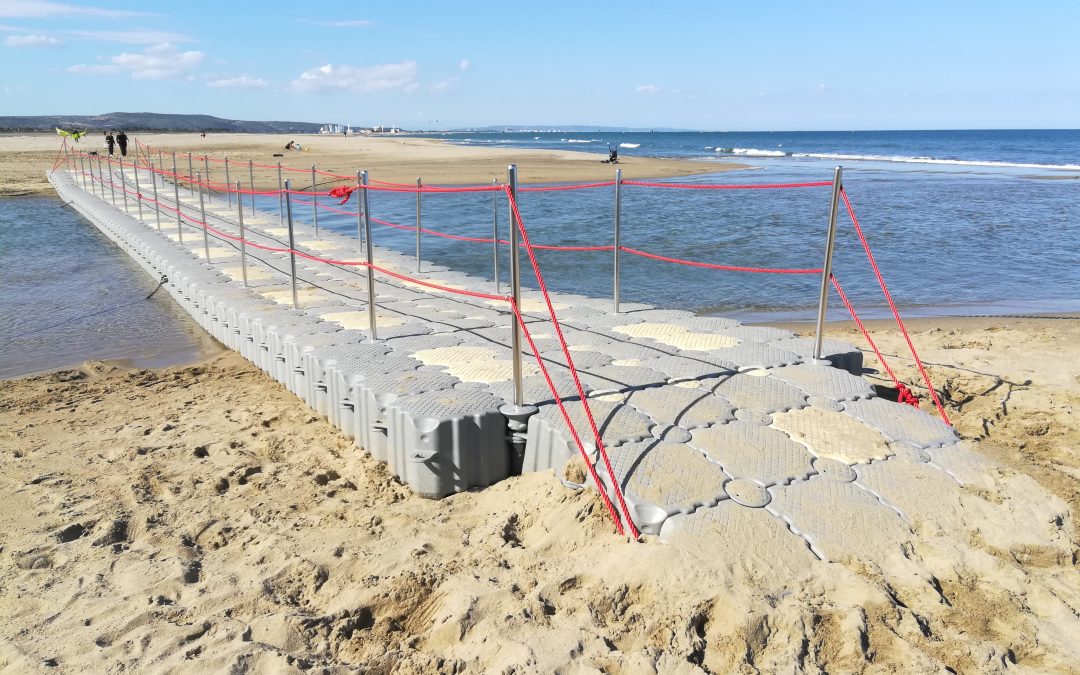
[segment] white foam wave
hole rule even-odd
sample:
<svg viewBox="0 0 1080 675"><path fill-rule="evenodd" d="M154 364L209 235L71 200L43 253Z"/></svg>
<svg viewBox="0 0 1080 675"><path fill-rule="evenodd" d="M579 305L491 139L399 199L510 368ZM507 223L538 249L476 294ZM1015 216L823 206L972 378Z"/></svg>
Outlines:
<svg viewBox="0 0 1080 675"><path fill-rule="evenodd" d="M944 159L920 156L878 155L869 155L834 153L798 153L750 148L726 148L716 147L715 152L719 154L752 157L785 157L815 159L823 159L833 161L871 161L900 163L997 168L1014 168L1080 171L1080 164L1046 164L982 160Z"/></svg>
<svg viewBox="0 0 1080 675"><path fill-rule="evenodd" d="M641 144L635 143L621 143L620 142L619 147L624 148L639 148Z"/></svg>
<svg viewBox="0 0 1080 675"><path fill-rule="evenodd" d="M578 143L585 144L595 142L591 140L577 139L562 139L564 140L568 143Z"/></svg>

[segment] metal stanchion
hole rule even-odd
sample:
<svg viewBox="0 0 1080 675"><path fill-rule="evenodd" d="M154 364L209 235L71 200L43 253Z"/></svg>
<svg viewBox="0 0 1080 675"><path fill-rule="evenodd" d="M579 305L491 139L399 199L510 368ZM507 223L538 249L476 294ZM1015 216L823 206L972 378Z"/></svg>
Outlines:
<svg viewBox="0 0 1080 675"><path fill-rule="evenodd" d="M512 313L510 318L512 323L512 359L514 394L513 403L501 406L499 410L507 419L507 424L511 446L511 474L521 474L523 467L527 440L528 418L538 412L538 407L524 404L521 356L521 327L516 314ZM511 163L508 167L510 237L511 289L514 304L520 312L520 264L518 247L517 224L513 212L513 206L516 202L517 190L517 167Z"/></svg>
<svg viewBox="0 0 1080 675"><path fill-rule="evenodd" d="M361 194L364 225L367 268L369 328L369 342L377 341L377 328L373 260L373 248L371 234L368 195L368 176L367 171L361 171Z"/></svg>
<svg viewBox="0 0 1080 675"><path fill-rule="evenodd" d="M284 190L283 197L287 214L287 223L288 229L292 296L294 310L299 308L296 275L296 268L295 245L293 219L291 205L291 197L289 193L290 187L290 180L284 181Z"/></svg>
<svg viewBox="0 0 1080 675"><path fill-rule="evenodd" d="M205 259L208 264L211 262L210 258L208 238L208 230L203 193L202 178L201 174L195 175L199 185L199 201L202 227L204 234L204 247Z"/></svg>
<svg viewBox="0 0 1080 675"><path fill-rule="evenodd" d="M241 251L241 262L243 282L245 286L249 285L246 267L246 240L243 215L243 206L242 201L239 196L239 190L242 188L239 179L235 184L238 195L237 204Z"/></svg>
<svg viewBox="0 0 1080 675"><path fill-rule="evenodd" d="M90 192L96 197L96 185L93 168L93 159L87 156L87 160L86 164L89 169L90 184L91 188Z"/></svg>
<svg viewBox="0 0 1080 675"><path fill-rule="evenodd" d="M498 192L493 190L493 270L493 274L495 282L495 293L499 295L500 291L499 256L499 243L498 214ZM493 187L497 185L497 179L493 178L492 183Z"/></svg>
<svg viewBox="0 0 1080 675"><path fill-rule="evenodd" d="M230 177L228 156L225 156L224 161L225 181L228 204L230 208L232 205L232 194L229 188L232 183Z"/></svg>
<svg viewBox="0 0 1080 675"><path fill-rule="evenodd" d="M416 269L417 273L421 272L421 195L422 181L420 177L417 177L416 182L417 186L416 201L416 223L415 238L416 260Z"/></svg>
<svg viewBox="0 0 1080 675"><path fill-rule="evenodd" d="M251 191L250 200L252 217L255 217L256 213L255 212L256 208L255 201L255 189L253 169L253 160L249 160L249 186ZM241 198L238 194L238 200Z"/></svg>
<svg viewBox="0 0 1080 675"><path fill-rule="evenodd" d="M838 209L842 184L842 166L836 166L834 174L834 180L831 200L829 222L826 247L819 298L819 308L816 325L815 335L814 360L821 361L824 325L828 298L828 291L831 279L831 272L835 241L835 234Z"/></svg>
<svg viewBox="0 0 1080 675"><path fill-rule="evenodd" d="M159 170L164 166L162 156L162 152L159 148L157 152L158 156L158 164ZM162 189L165 185L164 175L159 176Z"/></svg>
<svg viewBox="0 0 1080 675"><path fill-rule="evenodd" d="M178 231L178 241L183 246L182 227L181 203L179 196L179 182L176 164L176 155L174 150L172 156L172 169L174 180L174 202L176 210L176 219Z"/></svg>
<svg viewBox="0 0 1080 675"><path fill-rule="evenodd" d="M126 185L126 175L124 171L124 165L122 157L118 162L120 175L123 200L125 213L130 213Z"/></svg>
<svg viewBox="0 0 1080 675"><path fill-rule="evenodd" d="M284 209L285 209L282 177L282 169L280 160L277 164L277 172L279 192L279 224L284 225Z"/></svg>
<svg viewBox="0 0 1080 675"><path fill-rule="evenodd" d="M510 238L511 296L515 306L520 310L520 264L518 246L518 237L513 208L516 203L517 191L517 166L511 163L508 167ZM512 356L514 391L514 405L519 407L523 405L523 392L521 358L521 329L516 317L512 317L513 321L512 342Z"/></svg>
<svg viewBox="0 0 1080 675"><path fill-rule="evenodd" d="M86 166L82 153L79 153L80 172L82 179L82 183L84 191L87 191L87 187Z"/></svg>
<svg viewBox="0 0 1080 675"><path fill-rule="evenodd" d="M206 178L206 187L207 195L209 198L210 184L210 171L208 161L208 156L204 153L204 174Z"/></svg>
<svg viewBox="0 0 1080 675"><path fill-rule="evenodd" d="M157 182L157 175L154 171L154 164L150 162L149 167L151 174L156 221L158 230L161 231L160 204L158 199Z"/></svg>
<svg viewBox="0 0 1080 675"><path fill-rule="evenodd" d="M358 250L363 250L364 237L363 222L364 224L362 202L361 198L358 194L356 201L357 210ZM359 170L357 173L357 182L358 190L361 183L362 176Z"/></svg>
<svg viewBox="0 0 1080 675"><path fill-rule="evenodd" d="M614 255L613 268L613 310L615 314L619 313L620 301L620 245L621 223L621 169L616 169L615 176L614 237L614 246L613 251Z"/></svg>
<svg viewBox="0 0 1080 675"><path fill-rule="evenodd" d="M139 177L139 169L136 161L133 171L136 190L136 194L135 198L137 203L140 222L143 218L142 199Z"/></svg>
<svg viewBox="0 0 1080 675"><path fill-rule="evenodd" d="M317 203L316 186L316 165L311 165L312 206L313 220L316 238L319 236Z"/></svg>
<svg viewBox="0 0 1080 675"><path fill-rule="evenodd" d="M100 155L97 157L98 169L98 177L101 196L102 200L105 201L105 182L104 175L102 167L102 159Z"/></svg>
<svg viewBox="0 0 1080 675"><path fill-rule="evenodd" d="M192 163L192 153L188 152L188 166L189 170L187 175L187 179L189 183L189 192L193 197L194 193L194 186L191 182L192 177L194 177L194 173Z"/></svg>
<svg viewBox="0 0 1080 675"><path fill-rule="evenodd" d="M109 182L110 192L112 204L115 209L116 205L115 186L114 175L112 165L112 159L111 155L108 159L109 171Z"/></svg>

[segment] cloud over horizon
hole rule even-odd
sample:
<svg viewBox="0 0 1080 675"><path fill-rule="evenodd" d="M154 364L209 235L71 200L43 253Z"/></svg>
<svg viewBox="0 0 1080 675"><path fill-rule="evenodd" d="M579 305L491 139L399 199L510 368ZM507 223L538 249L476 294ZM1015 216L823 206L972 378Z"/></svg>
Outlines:
<svg viewBox="0 0 1080 675"><path fill-rule="evenodd" d="M82 6L38 0L0 0L0 17L9 18L85 17L108 18L123 18L148 15L147 13Z"/></svg>
<svg viewBox="0 0 1080 675"><path fill-rule="evenodd" d="M266 88L268 84L265 80L244 75L238 77L217 79L207 82L207 86L213 88L223 88L246 89Z"/></svg>
<svg viewBox="0 0 1080 675"><path fill-rule="evenodd" d="M199 51L180 52L174 44L163 43L146 48L141 54L125 52L109 58L106 64L79 64L67 68L68 72L90 74L114 74L125 71L130 72L133 79L161 80L174 79L188 74L204 60L204 54Z"/></svg>
<svg viewBox="0 0 1080 675"><path fill-rule="evenodd" d="M26 47L35 48L48 48L52 49L61 48L64 46L62 41L54 37L37 34L30 34L26 35L11 35L6 37L4 41L5 45L9 47L22 48Z"/></svg>
<svg viewBox="0 0 1080 675"><path fill-rule="evenodd" d="M364 67L345 65L336 66L329 64L303 72L299 77L290 83L290 89L300 92L318 92L340 90L362 93L396 90L409 93L416 89L417 65L414 61L404 61L399 63L382 64Z"/></svg>

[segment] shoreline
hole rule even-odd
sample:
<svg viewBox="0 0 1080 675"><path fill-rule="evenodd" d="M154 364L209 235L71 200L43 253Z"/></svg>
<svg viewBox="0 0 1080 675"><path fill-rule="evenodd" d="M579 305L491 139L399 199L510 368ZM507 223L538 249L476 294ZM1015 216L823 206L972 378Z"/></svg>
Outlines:
<svg viewBox="0 0 1080 675"><path fill-rule="evenodd" d="M351 176L363 168L375 180L413 183L419 175L425 183L446 185L487 184L493 180L506 181L506 164L517 163L521 184L601 181L613 179L614 167L601 162L607 154L557 150L463 147L441 139L381 136L356 136L347 138L326 135L209 133L205 139L194 133L149 133L131 137L153 148L178 154L178 171L186 174L186 153L220 159L228 156L234 164L231 180L240 179L246 188L249 180L246 164L249 160L270 166L279 161L302 171L286 173L284 177L297 176L297 185L310 183L309 165L314 164L322 171ZM62 139L54 134L0 135L0 198L55 193L44 176L56 158ZM709 174L751 168L746 164L724 161L708 162L623 155L618 163L625 179L656 179ZM277 189L276 169L255 169L255 189ZM102 152L100 137L90 135L78 146L81 150ZM216 181L224 178L222 164L210 164L211 174ZM282 148L291 140L299 140L305 151L287 151ZM167 169L171 169L171 157L162 154ZM202 171L201 162L193 162L194 172Z"/></svg>

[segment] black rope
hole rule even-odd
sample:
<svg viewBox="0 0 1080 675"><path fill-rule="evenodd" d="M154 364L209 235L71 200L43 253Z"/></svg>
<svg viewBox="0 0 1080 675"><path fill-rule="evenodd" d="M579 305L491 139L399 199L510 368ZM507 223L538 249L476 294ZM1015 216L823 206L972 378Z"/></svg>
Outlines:
<svg viewBox="0 0 1080 675"><path fill-rule="evenodd" d="M85 319L113 312L128 307L135 305L150 299L168 280L166 276L162 275L158 284L149 295L145 297L104 309L78 316L16 335L15 338L22 338L49 330L81 321Z"/></svg>

